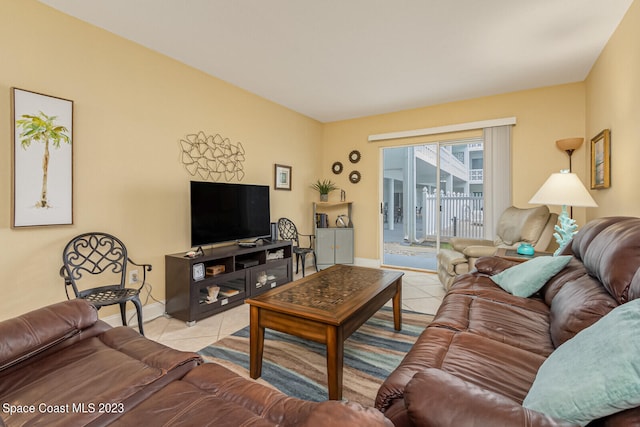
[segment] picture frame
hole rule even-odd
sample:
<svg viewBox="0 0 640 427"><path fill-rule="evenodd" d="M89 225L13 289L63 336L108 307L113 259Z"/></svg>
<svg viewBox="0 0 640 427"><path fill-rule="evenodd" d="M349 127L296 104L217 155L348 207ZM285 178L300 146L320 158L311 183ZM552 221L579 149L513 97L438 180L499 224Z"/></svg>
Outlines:
<svg viewBox="0 0 640 427"><path fill-rule="evenodd" d="M291 191L292 186L292 182L291 178L292 174L292 167L290 166L275 164L274 169L274 190L284 190Z"/></svg>
<svg viewBox="0 0 640 427"><path fill-rule="evenodd" d="M591 140L591 189L605 189L610 187L610 129L605 129L593 138Z"/></svg>
<svg viewBox="0 0 640 427"><path fill-rule="evenodd" d="M13 143L12 158L12 228L36 226L67 225L73 224L73 101L57 97L17 88L11 88L12 125L12 139Z"/></svg>

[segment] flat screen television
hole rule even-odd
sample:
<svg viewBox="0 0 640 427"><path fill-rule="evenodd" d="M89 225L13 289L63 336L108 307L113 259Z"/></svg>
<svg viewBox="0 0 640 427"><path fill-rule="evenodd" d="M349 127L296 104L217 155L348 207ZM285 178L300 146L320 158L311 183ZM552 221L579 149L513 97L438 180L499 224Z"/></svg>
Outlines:
<svg viewBox="0 0 640 427"><path fill-rule="evenodd" d="M191 242L192 247L232 241L266 237L270 236L270 211L269 186L228 183L219 183L191 181L190 192Z"/></svg>

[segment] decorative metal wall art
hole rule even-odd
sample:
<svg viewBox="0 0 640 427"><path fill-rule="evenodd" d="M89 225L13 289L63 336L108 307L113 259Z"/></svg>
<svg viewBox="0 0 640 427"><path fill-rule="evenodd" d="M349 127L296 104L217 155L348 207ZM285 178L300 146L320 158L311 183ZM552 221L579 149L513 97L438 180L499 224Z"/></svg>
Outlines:
<svg viewBox="0 0 640 427"><path fill-rule="evenodd" d="M233 144L228 138L224 138L218 134L214 135L206 135L202 130L196 134L189 134L185 138L180 140L180 144L182 151L181 160L187 172L193 176L197 175L203 179L208 180L218 181L223 177L228 182L234 179L241 181L245 175L243 164L245 160L245 150L240 142Z"/></svg>
<svg viewBox="0 0 640 427"><path fill-rule="evenodd" d="M349 179L351 183L356 184L361 180L361 175L359 171L352 171L349 175Z"/></svg>

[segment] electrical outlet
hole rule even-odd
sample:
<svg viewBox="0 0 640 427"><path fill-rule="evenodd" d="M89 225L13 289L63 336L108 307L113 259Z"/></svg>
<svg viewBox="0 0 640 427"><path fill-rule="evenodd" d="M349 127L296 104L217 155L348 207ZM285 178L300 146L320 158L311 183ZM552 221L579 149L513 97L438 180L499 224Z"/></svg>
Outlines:
<svg viewBox="0 0 640 427"><path fill-rule="evenodd" d="M137 283L139 280L138 270L137 269L129 271L129 282L130 284L135 283Z"/></svg>

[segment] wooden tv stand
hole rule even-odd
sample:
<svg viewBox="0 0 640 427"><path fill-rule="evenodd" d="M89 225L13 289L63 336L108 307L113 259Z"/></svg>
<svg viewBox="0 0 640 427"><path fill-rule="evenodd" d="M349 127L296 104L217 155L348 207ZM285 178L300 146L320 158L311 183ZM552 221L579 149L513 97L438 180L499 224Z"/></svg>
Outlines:
<svg viewBox="0 0 640 427"><path fill-rule="evenodd" d="M193 258L187 257L184 252L165 255L166 314L186 322L188 326L193 326L197 321L241 304L247 298L256 296L269 289L275 288L292 280L292 247L290 241L279 241L250 247L234 245L205 249L203 255ZM231 295L218 295L217 301L207 300L209 286L218 286L221 291ZM201 271L205 271L203 279L198 277Z"/></svg>

